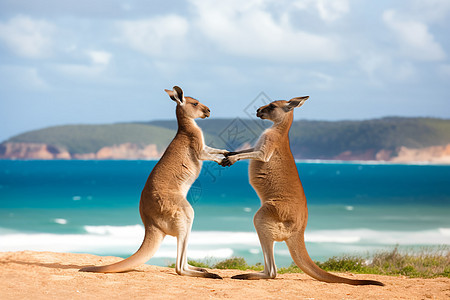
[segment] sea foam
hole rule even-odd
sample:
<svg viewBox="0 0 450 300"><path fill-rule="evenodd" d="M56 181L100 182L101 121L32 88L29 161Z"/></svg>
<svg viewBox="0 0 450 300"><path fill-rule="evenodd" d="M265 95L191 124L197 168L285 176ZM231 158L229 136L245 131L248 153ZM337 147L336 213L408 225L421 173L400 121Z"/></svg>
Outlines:
<svg viewBox="0 0 450 300"><path fill-rule="evenodd" d="M142 225L133 225L129 226L85 226L85 234L24 233L0 229L0 251L19 251L24 250L70 252L84 252L102 254L113 253L127 255L135 252L141 244L144 234L144 229ZM366 229L306 231L305 237L306 243L348 245L344 247L369 245L382 246L400 245L404 246L413 245L450 245L450 228L437 228L433 230L419 231L381 231ZM224 258L231 257L236 250L246 249L250 252L257 252L253 249L260 249L259 240L255 232L207 231L193 231L189 239L188 256L195 259L210 257ZM175 237L167 236L155 256L172 258L176 257L176 245L177 241Z"/></svg>

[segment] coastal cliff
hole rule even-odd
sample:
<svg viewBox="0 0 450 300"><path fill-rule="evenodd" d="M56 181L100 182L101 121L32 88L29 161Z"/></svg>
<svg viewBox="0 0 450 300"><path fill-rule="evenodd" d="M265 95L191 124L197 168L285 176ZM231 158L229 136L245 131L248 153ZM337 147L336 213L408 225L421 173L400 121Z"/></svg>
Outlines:
<svg viewBox="0 0 450 300"><path fill-rule="evenodd" d="M350 151L346 151L337 156L331 158L332 160L355 161L382 161L396 163L423 163L446 164L450 164L450 143L445 146L434 146L423 148L414 148L400 147L395 151L383 149L378 151L371 150L361 153L353 153Z"/></svg>
<svg viewBox="0 0 450 300"><path fill-rule="evenodd" d="M37 159L41 160L52 159L70 159L72 158L69 152L65 149L41 143L4 143L0 145L0 159Z"/></svg>
<svg viewBox="0 0 450 300"><path fill-rule="evenodd" d="M63 159L99 160L130 159L157 159L161 157L162 152L158 151L156 144L151 144L143 146L131 143L126 143L102 148L96 152L90 153L77 153L71 154L66 150L60 147L56 147L51 145L36 143L5 143L0 145L0 159L33 159L40 160Z"/></svg>
<svg viewBox="0 0 450 300"><path fill-rule="evenodd" d="M293 122L290 132L290 143L294 158L302 160L383 161L397 163L427 163L450 164L450 120L431 118L405 118L391 117L387 118L359 121L316 121L300 120ZM144 123L130 123L95 125L73 125L57 126L26 132L0 143L0 159L94 159L98 160L115 159L158 159L176 134L177 124L175 120L167 120ZM259 122L255 120L234 118L235 119L224 119L198 120L198 124L203 130L206 143L212 147L233 151L249 147L254 144L264 129L272 124L268 122Z"/></svg>
<svg viewBox="0 0 450 300"><path fill-rule="evenodd" d="M137 144L129 143L104 147L96 152L79 154L71 154L63 148L45 144L33 143L5 143L0 145L0 159L32 159L41 160L64 159L97 160L157 159L161 157L163 151L158 151L157 146L152 144L142 146ZM363 153L352 153L352 151L346 151L336 156L325 158L330 160L357 161L383 161L397 163L412 163L410 162L424 163L450 164L450 143L445 146L435 146L418 149L404 147L400 147L397 151L385 150L384 149L377 151L369 150Z"/></svg>

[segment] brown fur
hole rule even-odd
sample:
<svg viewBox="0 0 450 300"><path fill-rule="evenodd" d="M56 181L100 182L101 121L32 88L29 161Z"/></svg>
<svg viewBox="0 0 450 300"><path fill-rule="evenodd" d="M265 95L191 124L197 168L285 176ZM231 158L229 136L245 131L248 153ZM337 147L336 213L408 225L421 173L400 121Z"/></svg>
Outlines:
<svg viewBox="0 0 450 300"><path fill-rule="evenodd" d="M177 251L176 272L181 275L212 278L222 278L201 268L190 266L187 262L186 248L194 217L194 210L186 199L187 192L200 173L203 160L212 160L219 163L227 151L208 147L204 143L202 131L197 125L194 119L210 117L210 109L192 97L184 97L182 89L176 86L171 90L165 90L173 101L177 102L176 113L178 124L178 132L150 174L141 194L140 207L141 218L145 228L145 235L141 246L137 252L125 260L111 265L96 267L87 267L80 270L87 272L100 272L104 273L128 271L144 263L152 257L159 247L166 234L177 237Z"/></svg>
<svg viewBox="0 0 450 300"><path fill-rule="evenodd" d="M257 193L261 201L261 206L254 217L254 224L258 234L264 255L265 269L261 272L233 276L234 279L260 279L275 278L277 274L273 249L275 241L285 241L296 265L309 275L318 280L333 283L345 283L353 285L384 285L380 282L368 280L357 280L340 277L324 271L314 264L305 248L304 233L307 223L308 215L306 199L293 156L290 149L289 132L293 119L293 109L302 105L309 97L300 97L285 101L276 101L257 109L257 116L263 119L268 119L274 122L273 126L265 131L259 139L254 148L230 154L221 164L226 167L242 159L251 159L249 166L249 179L250 183Z"/></svg>

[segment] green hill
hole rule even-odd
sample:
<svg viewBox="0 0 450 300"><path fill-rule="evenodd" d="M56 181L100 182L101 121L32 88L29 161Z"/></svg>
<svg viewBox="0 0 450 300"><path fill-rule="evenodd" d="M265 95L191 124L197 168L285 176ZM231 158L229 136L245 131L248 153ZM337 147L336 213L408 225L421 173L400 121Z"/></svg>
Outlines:
<svg viewBox="0 0 450 300"><path fill-rule="evenodd" d="M72 125L58 126L27 132L13 137L5 142L40 143L61 147L67 150L72 154L76 153L79 154L96 152L103 147L127 143L133 143L145 145L150 144L156 144L158 149L162 150L166 148L177 132L170 129L148 125L136 124L126 124L96 125Z"/></svg>
<svg viewBox="0 0 450 300"><path fill-rule="evenodd" d="M291 148L296 158L326 158L333 157L348 150L356 153L361 153L371 150L375 152L383 149L393 151L402 146L410 148L421 148L450 144L450 120L431 118L410 118L391 117L387 118L359 121L317 121L299 120L293 122L290 133ZM197 122L205 133L207 142L218 147L235 148L246 142L253 144L262 131L271 125L270 121L235 119L208 119ZM176 128L176 121L154 121L147 124L169 128ZM237 130L240 137L236 142L232 141Z"/></svg>
<svg viewBox="0 0 450 300"><path fill-rule="evenodd" d="M361 153L369 150L378 151L383 149L394 151L402 146L410 148L423 148L431 146L445 145L450 143L450 120L435 119L429 118L384 118L364 121L346 121L332 122L310 121L300 121L294 122L291 131L291 139L292 151L301 157L324 158L337 155L345 151L351 151L355 153Z"/></svg>
<svg viewBox="0 0 450 300"><path fill-rule="evenodd" d="M392 117L379 119L360 121L338 121L334 122L299 120L293 123L290 134L292 150L296 158L332 158L346 151L354 153L363 153L369 151L376 152L383 149L393 151L402 146L410 148L421 148L433 146L450 144L450 120L429 118L402 118ZM175 120L103 125L70 125L53 127L27 132L14 137L4 142L42 143L67 149L71 154L79 154L97 152L101 147L128 143L143 144L156 144L159 150L163 150L169 143L176 133L177 124ZM213 119L199 120L198 124L203 129L207 144L214 147L233 150L244 144L253 144L264 129L271 125L269 121L237 119Z"/></svg>

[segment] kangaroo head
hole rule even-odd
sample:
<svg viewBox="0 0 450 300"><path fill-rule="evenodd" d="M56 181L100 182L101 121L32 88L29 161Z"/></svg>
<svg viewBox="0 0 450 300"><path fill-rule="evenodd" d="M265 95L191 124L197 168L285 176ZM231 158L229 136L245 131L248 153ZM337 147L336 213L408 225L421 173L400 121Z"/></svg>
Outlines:
<svg viewBox="0 0 450 300"><path fill-rule="evenodd" d="M177 103L177 114L180 114L185 117L192 119L201 118L205 118L210 116L210 109L205 105L201 103L197 100L191 97L185 97L182 89L177 86L173 86L173 90L169 90L165 89L170 98Z"/></svg>
<svg viewBox="0 0 450 300"><path fill-rule="evenodd" d="M283 100L274 101L267 105L261 107L257 109L257 117L263 119L267 119L272 121L275 123L281 122L287 115L291 114L294 108L302 106L309 96L305 96L303 97L299 97L293 98L289 101Z"/></svg>

